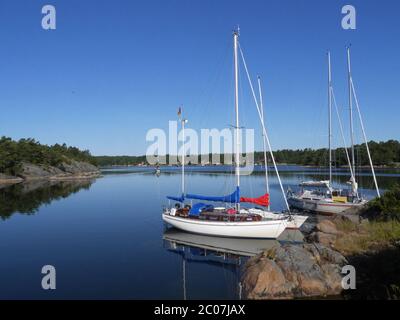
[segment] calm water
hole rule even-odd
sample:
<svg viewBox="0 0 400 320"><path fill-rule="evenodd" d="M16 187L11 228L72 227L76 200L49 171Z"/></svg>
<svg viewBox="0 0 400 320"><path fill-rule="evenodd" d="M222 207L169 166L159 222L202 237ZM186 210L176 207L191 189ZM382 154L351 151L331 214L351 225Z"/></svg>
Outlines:
<svg viewBox="0 0 400 320"><path fill-rule="evenodd" d="M38 183L0 187L0 299L25 298L41 299L46 298L153 299L201 299L205 298L236 299L240 297L239 281L241 268L247 256L274 245L278 245L279 241L223 239L191 235L171 229L166 231L160 216L166 195L178 195L180 191L180 175L173 169L164 172L158 177L153 174L153 170L143 172L130 168L108 170L105 176L94 181L78 182ZM191 171L187 176L187 188L194 193L218 195L232 192L233 179L230 175L222 173L211 173L209 168L201 172ZM282 170L282 176L285 187L290 185L294 190L299 181L306 179L326 179L326 171L314 170ZM264 175L258 174L242 178L242 192L250 197L264 193ZM56 266L57 275L57 289L52 291L41 290L41 267L48 264ZM276 178L271 176L272 209L283 210L283 201ZM383 189L400 180L400 173L390 172L379 177L378 181ZM360 178L361 191L368 197L374 196L371 177L365 175ZM301 232L283 234L281 241L301 241ZM346 183L346 176L338 174L335 179L338 184Z"/></svg>

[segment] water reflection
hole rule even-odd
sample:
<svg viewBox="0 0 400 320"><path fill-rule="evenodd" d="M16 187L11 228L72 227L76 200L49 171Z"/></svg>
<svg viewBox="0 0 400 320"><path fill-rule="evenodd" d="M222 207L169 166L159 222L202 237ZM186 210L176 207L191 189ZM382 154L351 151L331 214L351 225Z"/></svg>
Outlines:
<svg viewBox="0 0 400 320"><path fill-rule="evenodd" d="M241 286L240 279L242 267L249 257L255 256L265 250L271 249L287 242L295 243L299 243L303 242L304 238L303 234L298 230L285 230L277 240L253 239L226 238L201 235L184 232L174 228L169 228L163 233L164 248L168 251L178 255L181 259L181 274L182 296L183 299L193 298L190 289L191 276L194 265L204 264L213 266L219 269L218 272L222 274L225 280L225 286L231 287L229 299L241 299ZM201 281L206 282L212 282L213 277L206 277Z"/></svg>
<svg viewBox="0 0 400 320"><path fill-rule="evenodd" d="M48 205L53 201L65 198L83 189L89 189L94 180L80 180L60 181L36 180L38 181L33 181L16 184L9 186L0 186L0 218L3 220L10 218L13 214L18 213L30 215L35 214L42 205Z"/></svg>

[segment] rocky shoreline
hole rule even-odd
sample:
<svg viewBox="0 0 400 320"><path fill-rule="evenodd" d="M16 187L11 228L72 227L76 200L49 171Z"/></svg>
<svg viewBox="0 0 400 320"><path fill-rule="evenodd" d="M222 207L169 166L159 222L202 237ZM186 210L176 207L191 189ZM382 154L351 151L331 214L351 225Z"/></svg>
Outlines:
<svg viewBox="0 0 400 320"><path fill-rule="evenodd" d="M329 296L334 296L340 294L341 290L341 267L347 263L346 258L338 252L317 243L307 244L299 245L284 245L275 249L269 250L249 260L247 263L243 279L243 288L247 299L286 299Z"/></svg>
<svg viewBox="0 0 400 320"><path fill-rule="evenodd" d="M26 181L39 180L57 180L61 181L66 180L91 179L101 176L100 170L95 166L89 163L72 160L68 162L64 162L57 166L45 166L22 162L21 166L22 168L20 173L16 176L12 176L0 173L0 183L5 185L18 183Z"/></svg>
<svg viewBox="0 0 400 320"><path fill-rule="evenodd" d="M371 250L363 252L346 251L345 247L340 246L341 240L355 238L364 232L362 226L368 223L368 220L362 220L358 214L353 213L332 217L319 217L310 225L302 230L305 235L305 243L299 244L286 244L266 251L248 260L244 268L241 280L245 299L287 299L320 298L332 297L336 299L345 297L344 291L342 287L342 267L347 264L356 265L356 261L362 261L365 266L365 259L358 259L373 254ZM339 226L347 224L352 227L348 230ZM387 248L379 248L373 253L380 253Z"/></svg>
<svg viewBox="0 0 400 320"><path fill-rule="evenodd" d="M330 226L330 220L324 220L311 229L311 233L306 236L306 243L300 244L287 244L265 251L259 255L250 259L245 266L242 281L244 295L248 299L290 299L335 296L340 295L342 289L341 282L342 278L341 271L342 267L347 264L347 259L339 252L334 250L323 241L323 244L314 239L316 231L324 240L325 230L330 231L325 225ZM320 231L317 226L321 226L324 231Z"/></svg>

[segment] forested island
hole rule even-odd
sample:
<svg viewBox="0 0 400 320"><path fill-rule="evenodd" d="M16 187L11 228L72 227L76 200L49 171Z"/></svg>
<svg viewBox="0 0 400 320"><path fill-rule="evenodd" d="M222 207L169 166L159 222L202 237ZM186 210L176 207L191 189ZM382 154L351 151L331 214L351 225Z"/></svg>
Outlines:
<svg viewBox="0 0 400 320"><path fill-rule="evenodd" d="M0 140L0 183L17 182L25 180L42 179L59 179L57 180L95 177L100 173L97 167L96 159L92 156L88 150L83 151L75 147L68 146L65 144L57 144L49 146L40 143L34 139L21 139L16 141L8 137L3 136Z"/></svg>
<svg viewBox="0 0 400 320"><path fill-rule="evenodd" d="M276 161L281 164L288 164L310 166L328 166L328 149L324 148L316 149L306 148L304 149L291 150L287 149L275 151L274 156ZM380 142L370 141L369 146L373 161L375 166L388 166L393 167L400 166L400 142L397 140L389 140L385 142ZM148 165L145 155L140 156L99 156L95 157L98 165L102 167L109 166L144 165ZM364 144L360 145L355 145L355 157L357 165L364 166L369 165L366 149ZM347 164L345 148L338 148L333 150L333 165L337 167L346 166ZM254 157L256 163L264 163L263 152L255 152ZM224 164L224 156L220 155L220 164ZM166 161L170 157L167 154ZM209 157L211 162L211 153ZM269 153L269 161L271 161Z"/></svg>

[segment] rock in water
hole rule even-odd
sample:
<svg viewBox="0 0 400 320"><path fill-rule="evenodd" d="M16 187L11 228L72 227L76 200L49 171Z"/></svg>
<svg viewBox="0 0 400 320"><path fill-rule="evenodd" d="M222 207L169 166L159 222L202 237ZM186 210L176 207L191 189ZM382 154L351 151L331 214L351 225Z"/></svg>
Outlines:
<svg viewBox="0 0 400 320"><path fill-rule="evenodd" d="M295 245L289 244L265 252L249 260L246 265L242 280L245 297L249 299L286 299L310 297L317 297L339 295L342 289L341 284L341 266L347 263L346 258L337 252L320 244L311 244Z"/></svg>
<svg viewBox="0 0 400 320"><path fill-rule="evenodd" d="M244 283L245 283L245 290L252 287L252 289L249 293L247 298L252 299L264 298L268 299L272 296L277 298L282 296L283 297L287 296L290 292L290 288L287 288L287 283L284 275L279 267L274 261L265 258L259 260L253 267L248 269Z"/></svg>

